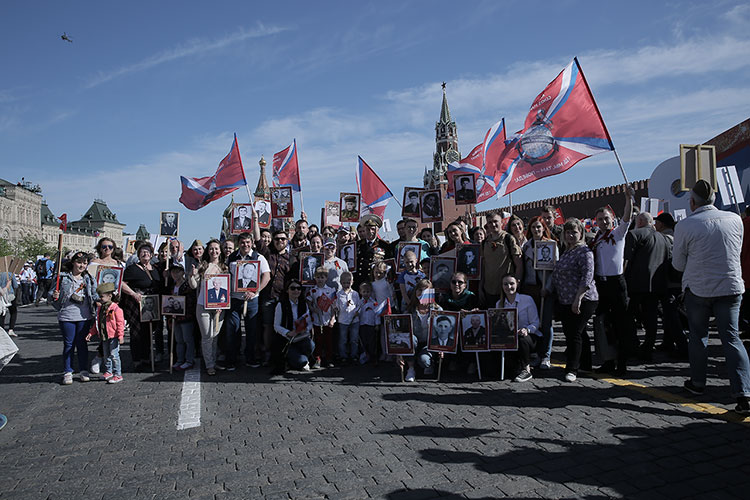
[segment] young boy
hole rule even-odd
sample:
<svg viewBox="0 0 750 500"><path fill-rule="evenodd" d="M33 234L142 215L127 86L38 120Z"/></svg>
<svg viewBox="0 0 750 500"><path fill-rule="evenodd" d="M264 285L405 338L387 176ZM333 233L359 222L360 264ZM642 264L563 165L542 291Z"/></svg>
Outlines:
<svg viewBox="0 0 750 500"><path fill-rule="evenodd" d="M362 340L363 347L367 357L362 360L364 364L368 360L377 360L378 328L380 318L376 311L376 302L372 296L373 291L372 286L368 281L360 285L359 290L360 296L359 335Z"/></svg>
<svg viewBox="0 0 750 500"><path fill-rule="evenodd" d="M339 355L343 362L356 361L359 349L359 324L360 298L358 293L352 289L353 276L351 272L345 272L341 274L340 284L342 288L336 293L336 300L337 320L339 324Z"/></svg>
<svg viewBox="0 0 750 500"><path fill-rule="evenodd" d="M404 255L404 271L400 272L396 281L399 285L401 293L401 311L406 311L409 303L409 294L414 288L417 282L422 279L426 279L426 275L419 267L417 256L413 251L407 251Z"/></svg>
<svg viewBox="0 0 750 500"><path fill-rule="evenodd" d="M334 354L333 349L333 327L336 321L334 313L334 306L336 298L336 290L326 285L329 272L325 267L319 266L314 273L315 284L309 293L307 298L313 322L313 332L315 347L314 354L315 360L314 367L320 367L322 361L328 368L333 367Z"/></svg>

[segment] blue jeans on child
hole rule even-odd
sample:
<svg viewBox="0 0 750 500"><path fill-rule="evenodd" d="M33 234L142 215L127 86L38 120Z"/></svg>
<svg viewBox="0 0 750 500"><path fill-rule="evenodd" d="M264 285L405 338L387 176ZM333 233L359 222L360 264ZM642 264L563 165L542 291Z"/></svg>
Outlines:
<svg viewBox="0 0 750 500"><path fill-rule="evenodd" d="M176 353L178 362L183 362L194 363L195 351L193 332L194 327L192 321L175 321L174 327L174 331L176 346Z"/></svg>
<svg viewBox="0 0 750 500"><path fill-rule="evenodd" d="M102 344L105 367L105 372L120 376L122 375L121 368L121 363L119 351L120 344L117 338L111 338L103 341Z"/></svg>
<svg viewBox="0 0 750 500"><path fill-rule="evenodd" d="M59 321L64 343L63 350L64 373L73 373L72 363L73 364L74 351L78 352L78 367L80 372L88 370L88 356L86 336L90 328L91 320L85 320L83 321Z"/></svg>
<svg viewBox="0 0 750 500"><path fill-rule="evenodd" d="M348 324L339 323L339 344L338 346L339 356L344 359L348 358L357 359L359 352L359 321Z"/></svg>

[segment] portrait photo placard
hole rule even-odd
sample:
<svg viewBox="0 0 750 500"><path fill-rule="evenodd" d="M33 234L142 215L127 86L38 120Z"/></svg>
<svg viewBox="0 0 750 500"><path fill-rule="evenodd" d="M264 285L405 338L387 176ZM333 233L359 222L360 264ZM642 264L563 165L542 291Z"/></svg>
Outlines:
<svg viewBox="0 0 750 500"><path fill-rule="evenodd" d="M246 203L236 203L232 205L232 216L230 234L235 235L248 232L252 232L252 204Z"/></svg>
<svg viewBox="0 0 750 500"><path fill-rule="evenodd" d="M147 322L158 321L161 319L160 310L160 295L142 295L140 303L140 322Z"/></svg>
<svg viewBox="0 0 750 500"><path fill-rule="evenodd" d="M404 255L409 251L413 251L417 257L417 268L419 268L419 264L421 255L421 244L417 242L400 242L397 246L396 256L396 260L397 272L402 272L405 268L404 259Z"/></svg>
<svg viewBox="0 0 750 500"><path fill-rule="evenodd" d="M420 194L423 190L422 188L410 187L405 187L404 189L402 209L402 217L407 217L417 219L421 217L420 202Z"/></svg>
<svg viewBox="0 0 750 500"><path fill-rule="evenodd" d="M338 251L338 257L344 261L347 265L348 269L352 272L356 269L356 242L352 242L341 246Z"/></svg>
<svg viewBox="0 0 750 500"><path fill-rule="evenodd" d="M462 351L489 351L489 336L487 330L487 315L486 311L461 311L461 326L462 330L461 337L461 345Z"/></svg>
<svg viewBox="0 0 750 500"><path fill-rule="evenodd" d="M436 290L443 291L450 290L451 285L450 280L455 271L456 263L456 258L452 257L446 257L432 256L430 259L430 280Z"/></svg>
<svg viewBox="0 0 750 500"><path fill-rule="evenodd" d="M256 213L256 218L259 228L269 228L271 224L271 201L263 199L257 199L254 206Z"/></svg>
<svg viewBox="0 0 750 500"><path fill-rule="evenodd" d="M465 273L468 279L480 279L481 275L481 269L480 244L458 244L456 254L457 256L456 271Z"/></svg>
<svg viewBox="0 0 750 500"><path fill-rule="evenodd" d="M241 292L256 292L258 289L260 262L259 260L249 260L247 261L241 260L236 262L235 272L234 291Z"/></svg>
<svg viewBox="0 0 750 500"><path fill-rule="evenodd" d="M177 295L161 295L161 311L163 316L184 316L186 307L186 297Z"/></svg>
<svg viewBox="0 0 750 500"><path fill-rule="evenodd" d="M323 265L324 259L323 253L302 252L299 255L300 273L299 279L303 285L314 285L315 283L314 275L317 268Z"/></svg>
<svg viewBox="0 0 750 500"><path fill-rule="evenodd" d="M231 274L214 274L204 276L204 309L230 309L230 294L229 296Z"/></svg>
<svg viewBox="0 0 750 500"><path fill-rule="evenodd" d="M456 353L458 345L460 317L460 312L443 311L431 310L430 315L428 351L439 352Z"/></svg>
<svg viewBox="0 0 750 500"><path fill-rule="evenodd" d="M292 187L271 187L271 212L272 218L293 218L294 212L293 206L292 191Z"/></svg>
<svg viewBox="0 0 750 500"><path fill-rule="evenodd" d="M339 202L331 201L325 201L324 211L323 214L322 227L329 226L336 227L336 228L341 226L340 215L340 209Z"/></svg>
<svg viewBox="0 0 750 500"><path fill-rule="evenodd" d="M160 236L177 237L179 236L179 212L160 212Z"/></svg>
<svg viewBox="0 0 750 500"><path fill-rule="evenodd" d="M412 323L411 315L407 314L397 314L384 316L387 342L386 343L386 351L388 355L413 355L415 346L413 342Z"/></svg>
<svg viewBox="0 0 750 500"><path fill-rule="evenodd" d="M518 350L517 315L517 310L514 308L492 308L487 311L490 335L490 350L497 351L514 351Z"/></svg>
<svg viewBox="0 0 750 500"><path fill-rule="evenodd" d="M550 241L534 240L534 261L533 265L535 270L545 270L552 271L557 260L558 253L557 250L557 245L555 241Z"/></svg>
<svg viewBox="0 0 750 500"><path fill-rule="evenodd" d="M461 175L454 175L455 201L455 205L462 205L477 204L477 198L475 178L473 174L465 174Z"/></svg>
<svg viewBox="0 0 750 500"><path fill-rule="evenodd" d="M96 273L96 283L97 287L104 283L113 283L115 286L115 293L118 294L121 292L122 279L124 272L123 268L115 266L110 266L98 265Z"/></svg>
<svg viewBox="0 0 750 500"><path fill-rule="evenodd" d="M439 222L443 220L443 210L442 205L441 192L438 188L434 190L422 190L420 193L420 209L421 207L420 218L422 223Z"/></svg>
<svg viewBox="0 0 750 500"><path fill-rule="evenodd" d="M358 193L340 193L340 211L339 218L340 222L358 223L360 218L360 211L361 195Z"/></svg>

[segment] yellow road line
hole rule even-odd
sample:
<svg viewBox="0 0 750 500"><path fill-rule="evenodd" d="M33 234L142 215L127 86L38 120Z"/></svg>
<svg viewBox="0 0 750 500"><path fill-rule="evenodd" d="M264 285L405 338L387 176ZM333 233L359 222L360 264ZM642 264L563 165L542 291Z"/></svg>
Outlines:
<svg viewBox="0 0 750 500"><path fill-rule="evenodd" d="M708 413L728 422L750 424L750 417L744 417L729 410L706 403L699 403L693 400L687 398L664 390L651 387L638 383L623 379L614 378L610 376L591 373L592 377L611 384L627 388L648 396L657 399L670 403L679 405L699 412ZM554 363L553 366L557 367L564 368L563 364Z"/></svg>

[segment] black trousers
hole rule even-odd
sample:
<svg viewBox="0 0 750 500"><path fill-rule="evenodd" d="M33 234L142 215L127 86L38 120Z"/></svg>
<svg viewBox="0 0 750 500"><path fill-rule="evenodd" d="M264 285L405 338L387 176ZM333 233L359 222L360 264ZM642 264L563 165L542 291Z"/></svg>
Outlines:
<svg viewBox="0 0 750 500"><path fill-rule="evenodd" d="M532 334L528 334L524 336L519 336L519 341L518 350L515 357L516 361L516 372L519 373L525 369L530 363L531 353L536 351L537 342L542 338Z"/></svg>
<svg viewBox="0 0 750 500"><path fill-rule="evenodd" d="M598 306L596 310L597 315L605 314L613 326L613 332L607 332L607 338L618 347L618 363L625 363L637 344L632 325L632 318L627 312L628 301L627 288L624 276L609 277L605 280L596 277L596 284L599 297Z"/></svg>
<svg viewBox="0 0 750 500"><path fill-rule="evenodd" d="M656 340L658 321L658 304L664 295L651 292L632 292L630 295L630 302L629 307L633 317L639 318L645 330L645 340L642 347L645 352L649 352L653 350Z"/></svg>
<svg viewBox="0 0 750 500"><path fill-rule="evenodd" d="M590 339L586 329L588 321L597 309L597 301L582 301L580 314L573 313L570 305L559 304L558 317L562 321L563 330L566 340L566 372L577 373L578 369L590 370L592 366L592 356Z"/></svg>

